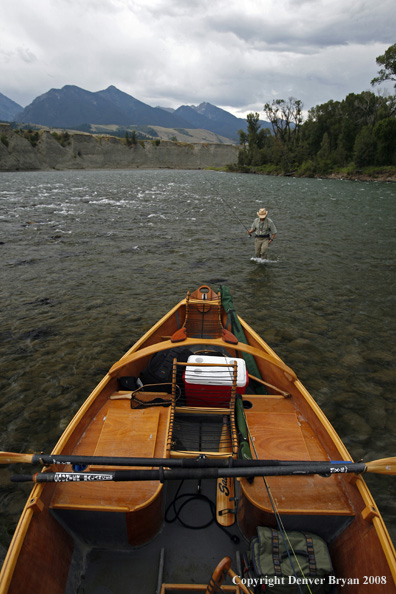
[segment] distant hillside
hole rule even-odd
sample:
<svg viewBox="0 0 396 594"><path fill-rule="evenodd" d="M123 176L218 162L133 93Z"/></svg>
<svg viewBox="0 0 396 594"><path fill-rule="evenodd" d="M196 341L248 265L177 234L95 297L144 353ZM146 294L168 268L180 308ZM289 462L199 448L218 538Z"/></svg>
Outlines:
<svg viewBox="0 0 396 594"><path fill-rule="evenodd" d="M220 135L232 138L239 141L239 130L247 131L247 124L246 119L238 118L230 113L207 102L204 102L197 106L182 106L173 112L189 122L191 126L206 129ZM271 126L269 122L260 120L260 124L264 128Z"/></svg>
<svg viewBox="0 0 396 594"><path fill-rule="evenodd" d="M93 134L111 135L126 139L126 134L131 135L134 131L137 139L156 139L180 142L195 143L235 144L235 140L228 138L205 129L195 128L175 128L160 126L134 126L122 127L114 125L113 126L97 125L91 125L88 127L82 127L84 131Z"/></svg>
<svg viewBox="0 0 396 594"><path fill-rule="evenodd" d="M247 124L246 119L238 118L226 111L206 102L204 102L197 106L180 106L174 113L186 120L194 127L207 129L217 134L239 140L239 130L247 131ZM260 121L261 127L270 127L270 122Z"/></svg>
<svg viewBox="0 0 396 594"><path fill-rule="evenodd" d="M67 85L61 89L53 89L38 97L24 109L14 114L13 118L7 118L7 121L16 120L20 123L33 124L55 128L91 130L93 126L117 126L127 128L133 126L157 126L162 128L207 130L217 135L235 142L239 141L239 130L247 131L246 119L238 118L226 111L208 103L204 102L197 106L182 106L175 110L158 107L154 108L121 91L112 85L104 90L96 92L87 91L76 86ZM261 121L262 127L270 127L269 122Z"/></svg>
<svg viewBox="0 0 396 594"><path fill-rule="evenodd" d="M0 94L0 120L6 121L6 122L15 120L15 115L23 109L20 105L10 99L1 93Z"/></svg>

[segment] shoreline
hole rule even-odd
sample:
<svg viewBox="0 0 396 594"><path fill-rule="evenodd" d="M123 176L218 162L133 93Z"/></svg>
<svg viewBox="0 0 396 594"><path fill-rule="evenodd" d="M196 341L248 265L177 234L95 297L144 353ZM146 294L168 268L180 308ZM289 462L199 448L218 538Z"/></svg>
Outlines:
<svg viewBox="0 0 396 594"><path fill-rule="evenodd" d="M246 171L234 169L229 169L228 172L233 173L247 174L280 177L288 177L300 179L330 179L342 181L380 182L389 183L396 183L396 170L391 172L381 172L371 175L367 173L361 172L344 173L340 172L338 173L334 172L326 174L304 175L297 175L296 172L288 173L273 172L255 171L256 170Z"/></svg>

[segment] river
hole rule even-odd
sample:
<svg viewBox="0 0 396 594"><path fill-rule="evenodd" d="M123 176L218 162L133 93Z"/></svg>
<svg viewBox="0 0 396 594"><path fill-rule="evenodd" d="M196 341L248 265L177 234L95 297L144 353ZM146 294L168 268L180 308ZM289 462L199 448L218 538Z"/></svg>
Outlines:
<svg viewBox="0 0 396 594"><path fill-rule="evenodd" d="M355 459L371 460L396 455L395 331L396 185L391 183L287 178L202 171L136 170L132 171L91 171L0 173L1 266L0 389L0 450L21 452L50 451L74 413L117 358L179 300L203 283L229 286L238 313L253 327L296 373L325 412ZM31 486L10 484L9 475L17 469L0 469L0 548L3 556ZM246 233L260 207L265 207L279 230L265 263L253 260L253 242ZM370 474L366 478L391 534L396 543L395 478Z"/></svg>

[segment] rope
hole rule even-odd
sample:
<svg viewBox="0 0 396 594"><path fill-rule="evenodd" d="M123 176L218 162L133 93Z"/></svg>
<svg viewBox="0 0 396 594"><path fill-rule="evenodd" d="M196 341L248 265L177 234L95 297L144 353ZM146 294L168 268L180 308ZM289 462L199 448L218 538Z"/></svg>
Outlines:
<svg viewBox="0 0 396 594"><path fill-rule="evenodd" d="M165 514L165 521L168 523L172 523L178 520L182 526L189 529L198 530L207 528L215 522L218 527L225 532L234 543L238 544L240 540L238 536L230 534L230 532L224 527L216 522L216 504L204 494L200 493L183 493L179 495L179 493L184 481L181 481L177 490L175 496L166 509ZM192 525L181 519L180 515L183 508L194 500L200 500L208 504L211 515L210 519L205 524L199 525ZM177 508L176 503L184 498L188 498ZM174 517L169 517L169 513L173 508Z"/></svg>

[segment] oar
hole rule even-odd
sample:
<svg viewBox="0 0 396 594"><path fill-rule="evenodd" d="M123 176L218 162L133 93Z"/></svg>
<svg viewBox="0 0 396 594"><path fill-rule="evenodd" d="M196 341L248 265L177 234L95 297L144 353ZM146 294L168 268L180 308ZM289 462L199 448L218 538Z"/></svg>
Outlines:
<svg viewBox="0 0 396 594"><path fill-rule="evenodd" d="M0 464L11 464L15 463L34 464L40 464L44 466L55 464L115 466L129 466L195 468L205 468L209 467L222 468L253 466L273 466L299 464L303 464L303 461L263 460L223 458L207 458L203 457L191 458L152 458L93 456L76 455L30 454L4 452L0 452ZM311 460L310 464L322 464L324 461L316 462Z"/></svg>
<svg viewBox="0 0 396 594"><path fill-rule="evenodd" d="M396 458L388 458L366 464L362 462L338 462L334 463L320 462L305 462L283 465L231 468L208 467L204 468L186 468L139 470L122 470L96 473L92 472L46 472L33 475L13 475L10 479L14 482L21 482L32 481L37 483L44 482L67 482L118 481L158 481L163 482L168 480L213 479L228 477L278 476L325 475L351 473L359 474L367 472L396 475Z"/></svg>
<svg viewBox="0 0 396 594"><path fill-rule="evenodd" d="M295 467L295 473L299 473L299 468L315 470L314 474L320 474L354 472L358 473L367 472L396 475L396 458L385 458L365 463L361 462L357 463L350 461L299 461L275 460L234 459L230 457L226 459L208 458L201 457L195 458L150 458L68 455L29 454L5 452L0 452L0 464L26 463L39 464L46 466L54 464L89 465L162 467L173 468L212 468L219 469L223 468L232 469L263 467Z"/></svg>

